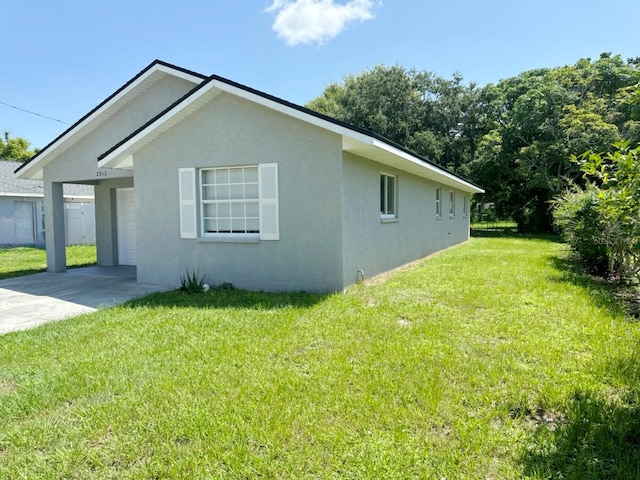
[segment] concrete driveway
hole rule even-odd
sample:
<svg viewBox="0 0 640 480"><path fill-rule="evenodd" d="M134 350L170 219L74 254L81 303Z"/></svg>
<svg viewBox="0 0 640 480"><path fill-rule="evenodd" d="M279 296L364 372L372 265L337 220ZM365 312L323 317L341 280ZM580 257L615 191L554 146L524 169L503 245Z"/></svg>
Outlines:
<svg viewBox="0 0 640 480"><path fill-rule="evenodd" d="M94 267L71 269L63 273L42 273L3 280L0 280L0 334L31 328L44 323L66 318L122 303L128 300L154 292L169 290L172 287L138 284L136 280L136 272L135 267L120 266L116 267Z"/></svg>

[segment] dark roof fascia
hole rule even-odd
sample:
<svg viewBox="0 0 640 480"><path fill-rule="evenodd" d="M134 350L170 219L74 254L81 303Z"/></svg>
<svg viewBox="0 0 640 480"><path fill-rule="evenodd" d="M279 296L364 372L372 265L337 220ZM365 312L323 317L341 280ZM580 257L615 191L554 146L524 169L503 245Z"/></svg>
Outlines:
<svg viewBox="0 0 640 480"><path fill-rule="evenodd" d="M67 129L43 148L27 162L26 162L13 172L17 173L48 150L53 145L65 136L101 108L156 65L160 65L191 75L198 77L204 80L208 78L207 76L169 63L156 59L113 93L85 115Z"/></svg>
<svg viewBox="0 0 640 480"><path fill-rule="evenodd" d="M247 86L214 74L209 77L203 82L187 93L136 130L98 157L98 161L103 159L118 148L133 138L188 98L193 95L213 81L218 81L293 109L361 134L371 137L412 156L427 164L435 167L467 183L480 189L482 188L467 179L416 153L407 148L371 131L348 123L309 109Z"/></svg>

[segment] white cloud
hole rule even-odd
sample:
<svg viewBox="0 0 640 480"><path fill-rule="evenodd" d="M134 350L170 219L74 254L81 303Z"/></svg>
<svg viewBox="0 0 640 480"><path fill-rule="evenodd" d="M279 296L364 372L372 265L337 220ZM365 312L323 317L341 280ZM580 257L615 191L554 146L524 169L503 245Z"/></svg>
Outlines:
<svg viewBox="0 0 640 480"><path fill-rule="evenodd" d="M373 0L350 0L343 4L337 3L333 0L273 0L267 11L276 13L276 18L272 29L291 46L299 44L314 43L323 43L335 37L346 28L349 23L356 21L362 22L374 18L372 11L377 2Z"/></svg>

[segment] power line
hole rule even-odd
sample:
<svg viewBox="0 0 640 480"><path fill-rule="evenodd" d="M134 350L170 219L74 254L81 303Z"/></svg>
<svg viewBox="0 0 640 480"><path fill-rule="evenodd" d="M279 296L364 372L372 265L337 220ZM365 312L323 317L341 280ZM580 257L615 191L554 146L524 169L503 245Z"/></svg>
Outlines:
<svg viewBox="0 0 640 480"><path fill-rule="evenodd" d="M70 123L48 116L44 115L28 110L20 108L2 101L0 101L0 104L4 105L17 110L38 116L47 119L55 121L63 124L70 125Z"/></svg>

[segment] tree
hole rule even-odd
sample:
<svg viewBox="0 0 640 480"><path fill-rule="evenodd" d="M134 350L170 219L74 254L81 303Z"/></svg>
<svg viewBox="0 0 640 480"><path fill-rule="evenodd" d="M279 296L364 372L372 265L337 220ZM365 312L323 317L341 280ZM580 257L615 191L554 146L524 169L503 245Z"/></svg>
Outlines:
<svg viewBox="0 0 640 480"><path fill-rule="evenodd" d="M456 74L450 79L441 78L427 71L408 70L400 66L378 66L361 74L346 77L342 84L330 84L320 96L308 103L309 108L377 133L483 186L486 191L484 202L494 202L499 216L514 218L522 231L547 231L552 229L551 200L573 182L584 185L580 170L570 157L588 150L599 152L612 151L612 144L625 137L632 142L640 140L640 107L632 99L637 93L629 88L640 82L640 62L636 59L625 61L606 52L598 60L582 59L572 66L531 70L479 89L473 84L464 84L461 75Z"/></svg>
<svg viewBox="0 0 640 480"><path fill-rule="evenodd" d="M487 189L486 200L494 202L499 213L514 218L522 231L549 231L552 227L550 201L566 188L569 181L584 183L576 164L570 161L572 155L577 155L587 150L605 152L611 150L611 144L621 139L624 133L635 130L636 126L630 118L631 108L620 102L620 91L640 80L640 71L635 66L624 63L620 57L604 54L597 61L581 60L574 65L552 69L540 69L529 71L484 88L480 97L482 114L489 129L479 141L474 161L469 167L470 178Z"/></svg>
<svg viewBox="0 0 640 480"><path fill-rule="evenodd" d="M478 91L474 84L464 86L462 76L455 74L451 80L438 77L427 71L408 70L400 66L386 66L380 65L361 74L347 76L341 85L334 83L327 86L322 94L308 103L308 108L372 131L441 165L457 171L472 159L479 134L476 127L476 110L478 103Z"/></svg>
<svg viewBox="0 0 640 480"><path fill-rule="evenodd" d="M636 143L634 148L632 142L626 140L615 143L613 151L602 154L589 151L572 158L589 182L584 190L576 185L553 201L556 224L561 227L569 244L587 266L619 274L624 277L637 276L640 271L640 143ZM621 96L623 102L633 112L636 106L640 105L640 83L632 88L626 88Z"/></svg>
<svg viewBox="0 0 640 480"><path fill-rule="evenodd" d="M3 134L4 138L0 138L0 158L22 161L23 162L27 161L38 152L38 149L30 149L30 142L23 138L19 137L10 137L10 131L5 130Z"/></svg>

